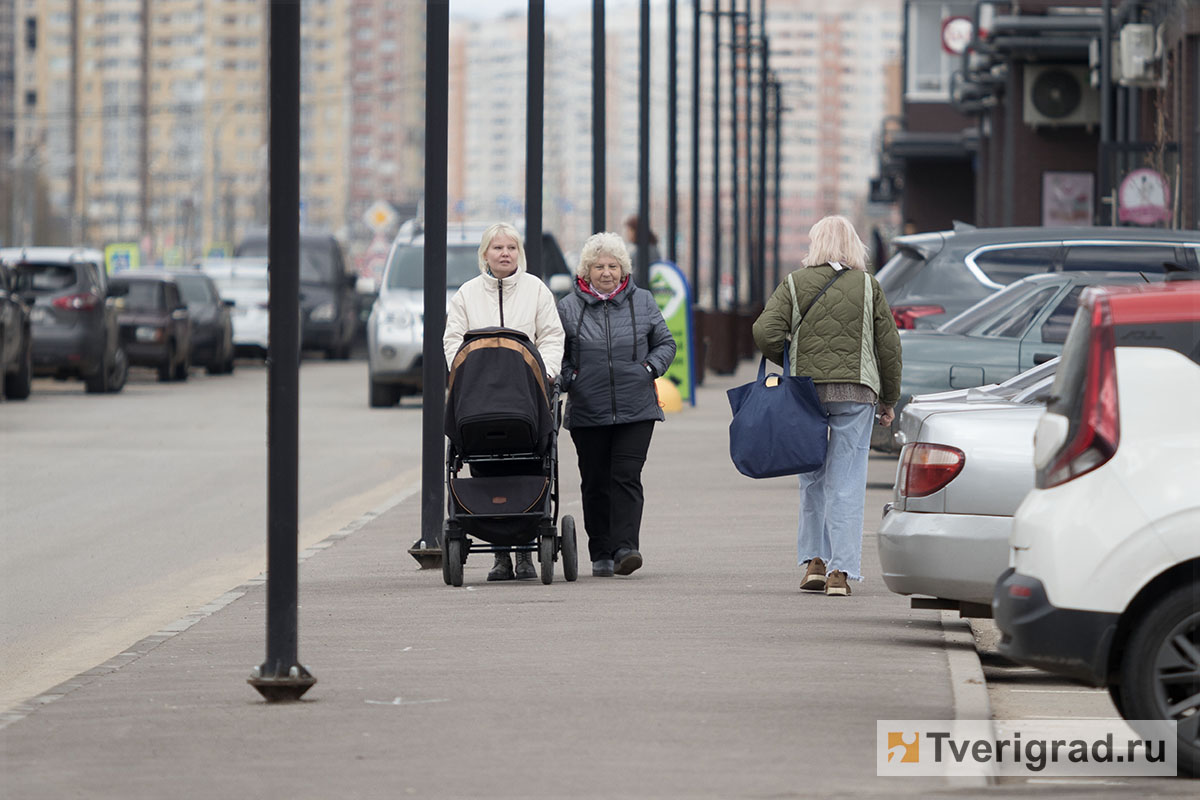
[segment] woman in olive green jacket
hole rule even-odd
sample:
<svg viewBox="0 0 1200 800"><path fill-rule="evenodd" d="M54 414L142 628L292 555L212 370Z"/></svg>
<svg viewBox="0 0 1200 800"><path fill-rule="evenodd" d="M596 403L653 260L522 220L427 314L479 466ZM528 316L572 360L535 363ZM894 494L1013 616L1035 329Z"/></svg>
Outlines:
<svg viewBox="0 0 1200 800"><path fill-rule="evenodd" d="M890 425L899 395L901 368L900 336L878 281L866 271L867 248L846 218L832 215L817 222L810 230L810 247L802 269L792 272L775 291L752 328L756 344L768 359L781 364L787 346L792 374L811 376L829 419L829 444L824 465L815 471L800 475L800 512L797 562L806 569L799 588L837 596L850 595L849 580L860 580L863 518L871 426L878 402L880 425Z"/></svg>

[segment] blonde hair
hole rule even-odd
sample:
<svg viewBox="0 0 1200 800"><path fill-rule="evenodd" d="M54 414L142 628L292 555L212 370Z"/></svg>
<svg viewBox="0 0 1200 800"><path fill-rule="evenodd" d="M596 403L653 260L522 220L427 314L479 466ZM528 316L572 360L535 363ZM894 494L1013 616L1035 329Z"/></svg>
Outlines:
<svg viewBox="0 0 1200 800"><path fill-rule="evenodd" d="M823 218L813 225L809 231L810 247L803 260L804 267L815 266L833 262L838 262L844 266L865 271L868 253L868 248L855 231L852 223L845 216L834 215Z"/></svg>
<svg viewBox="0 0 1200 800"><path fill-rule="evenodd" d="M486 260L486 253L492 242L498 235L506 235L515 241L517 246L517 254L518 271L526 269L526 259L522 239L516 228L510 224L501 222L493 224L486 229L482 236L478 251L478 262L481 273L488 274L488 268Z"/></svg>
<svg viewBox="0 0 1200 800"><path fill-rule="evenodd" d="M576 272L577 276L587 281L591 266L603 256L614 258L620 264L622 280L631 273L631 260L623 238L615 232L598 232L589 237L582 247Z"/></svg>

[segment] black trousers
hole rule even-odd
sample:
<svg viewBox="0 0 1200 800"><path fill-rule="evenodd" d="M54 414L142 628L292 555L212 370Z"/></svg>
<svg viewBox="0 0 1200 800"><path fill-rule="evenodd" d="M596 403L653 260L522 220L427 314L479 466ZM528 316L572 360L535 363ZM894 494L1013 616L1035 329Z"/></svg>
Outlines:
<svg viewBox="0 0 1200 800"><path fill-rule="evenodd" d="M639 549L639 533L644 504L644 497L641 474L655 424L653 420L622 424L572 429L571 434L577 451L581 482L583 513L591 561L611 559L616 551L624 548Z"/></svg>

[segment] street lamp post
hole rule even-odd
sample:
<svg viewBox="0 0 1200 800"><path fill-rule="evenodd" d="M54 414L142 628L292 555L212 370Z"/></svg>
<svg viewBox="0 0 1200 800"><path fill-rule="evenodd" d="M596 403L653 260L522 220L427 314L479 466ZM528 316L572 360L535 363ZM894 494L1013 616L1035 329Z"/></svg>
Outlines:
<svg viewBox="0 0 1200 800"><path fill-rule="evenodd" d="M300 6L286 0L273 0L270 10L270 182L271 200L268 251L273 270L269 298L269 332L271 347L268 383L268 482L267 649L265 662L254 669L248 681L268 701L298 700L317 680L298 660L298 558L299 371L299 270Z"/></svg>
<svg viewBox="0 0 1200 800"><path fill-rule="evenodd" d="M605 154L606 136L605 132L606 116L605 15L605 0L593 0L592 21L592 232L606 231L606 163Z"/></svg>
<svg viewBox="0 0 1200 800"><path fill-rule="evenodd" d="M766 206L767 156L769 48L769 41L766 31L766 0L761 0L759 21L760 33L759 116L758 177L757 187L756 244L754 287L752 299L756 304L762 304L767 290L764 286L766 270L765 266Z"/></svg>
<svg viewBox="0 0 1200 800"><path fill-rule="evenodd" d="M693 0L692 63L691 146L691 236L688 250L691 261L691 276L690 299L694 305L699 299L699 276L700 256L699 252L700 228L700 205L699 201L700 187L700 67L701 13L700 0Z"/></svg>

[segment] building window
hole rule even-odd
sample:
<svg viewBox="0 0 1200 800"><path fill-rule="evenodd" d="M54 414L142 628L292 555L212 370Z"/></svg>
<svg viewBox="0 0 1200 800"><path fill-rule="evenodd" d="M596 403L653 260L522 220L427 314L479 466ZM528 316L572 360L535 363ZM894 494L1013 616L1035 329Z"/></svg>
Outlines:
<svg viewBox="0 0 1200 800"><path fill-rule="evenodd" d="M942 43L942 29L945 21L954 17L973 18L974 3L958 0L944 2L929 0L911 0L908 9L907 55L907 76L906 99L933 102L949 102L950 75L961 65L961 57L947 52Z"/></svg>
<svg viewBox="0 0 1200 800"><path fill-rule="evenodd" d="M37 17L26 17L25 24L25 30L26 50L33 51L37 49Z"/></svg>

